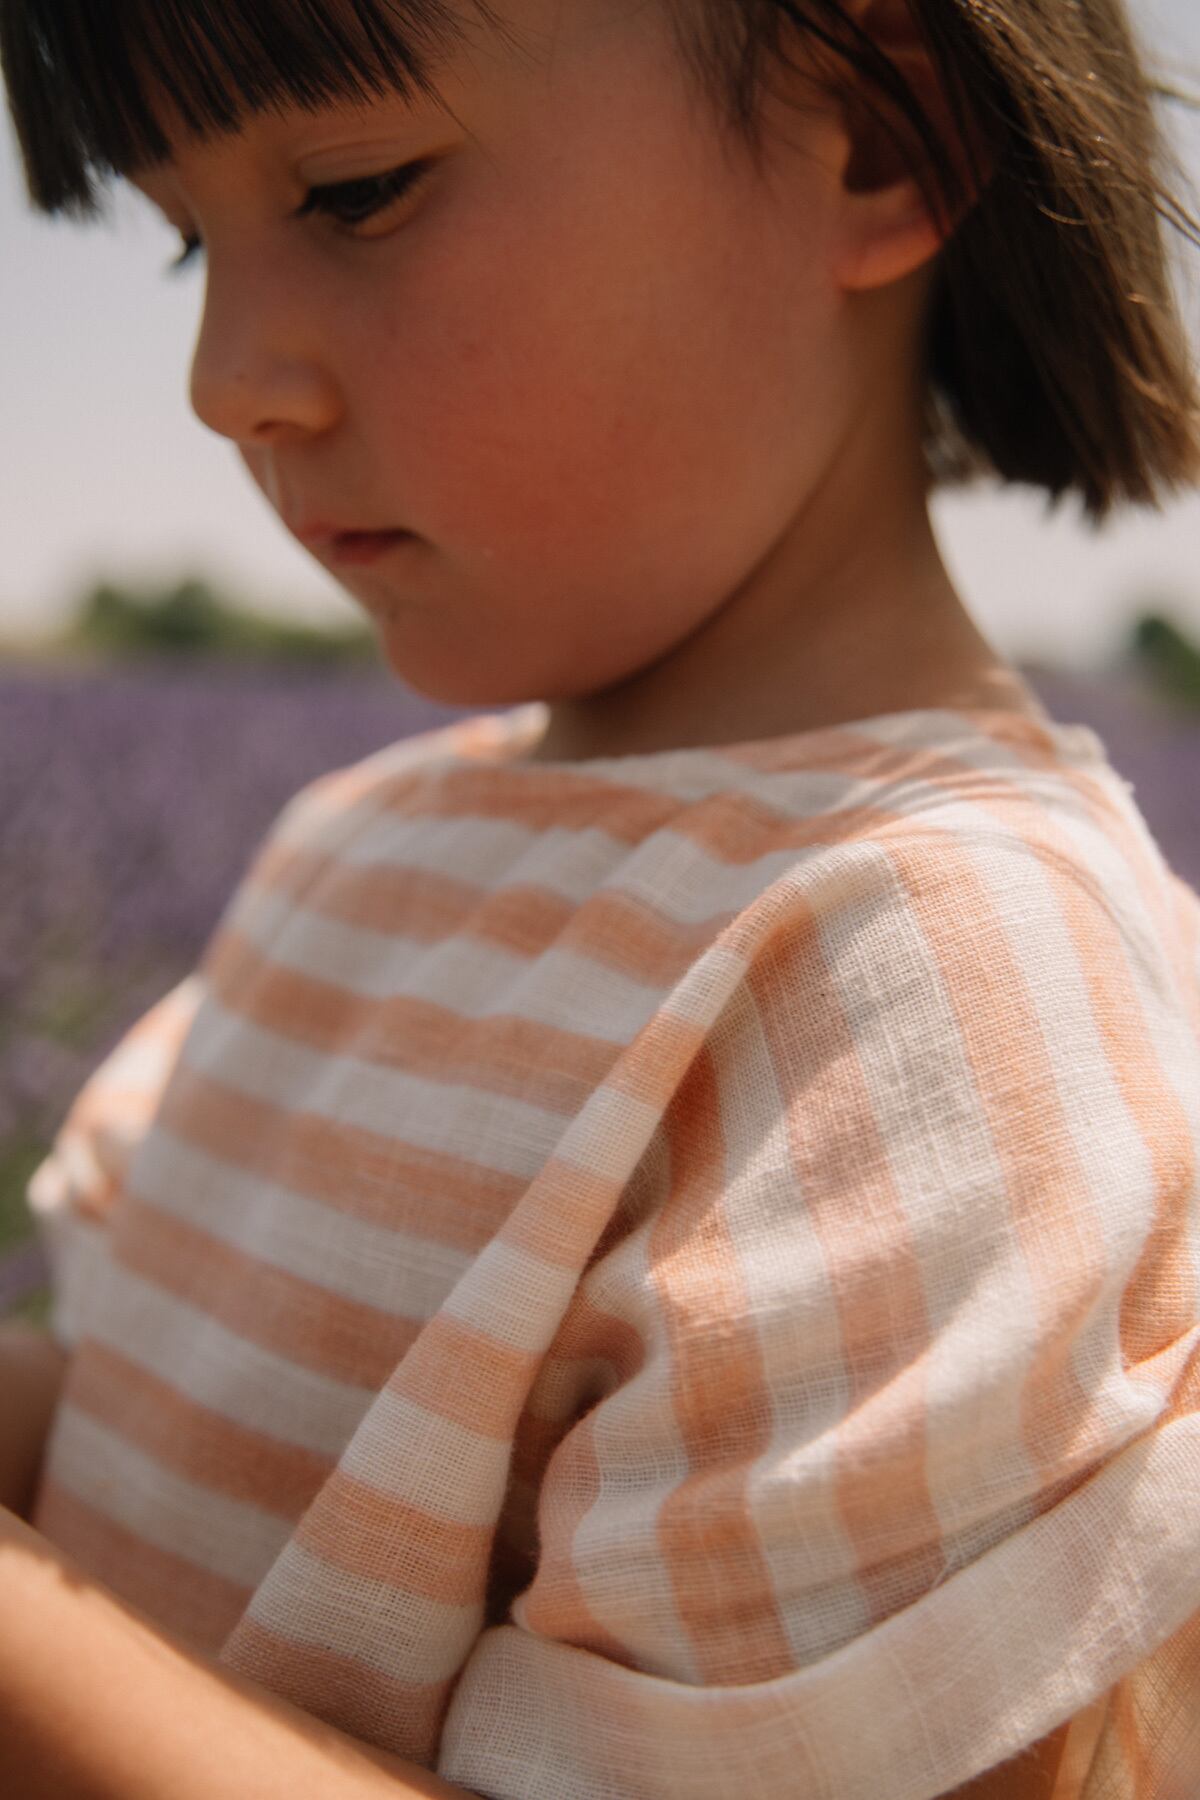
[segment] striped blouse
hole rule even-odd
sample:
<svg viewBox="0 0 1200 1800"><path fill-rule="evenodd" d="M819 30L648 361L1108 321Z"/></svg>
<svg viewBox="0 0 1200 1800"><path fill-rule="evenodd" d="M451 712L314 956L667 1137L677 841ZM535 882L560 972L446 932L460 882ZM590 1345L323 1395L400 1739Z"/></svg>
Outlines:
<svg viewBox="0 0 1200 1800"><path fill-rule="evenodd" d="M1200 901L1170 870L1092 731L1006 712L912 711L766 741L556 764L525 759L546 721L536 704L429 731L311 785L286 807L229 906L199 969L141 1022L83 1090L30 1194L55 1269L54 1332L73 1351L32 1518L38 1529L156 1622L341 1729L498 1800L929 1800L1014 1757L1005 1800L1169 1800L1200 1730Z"/></svg>

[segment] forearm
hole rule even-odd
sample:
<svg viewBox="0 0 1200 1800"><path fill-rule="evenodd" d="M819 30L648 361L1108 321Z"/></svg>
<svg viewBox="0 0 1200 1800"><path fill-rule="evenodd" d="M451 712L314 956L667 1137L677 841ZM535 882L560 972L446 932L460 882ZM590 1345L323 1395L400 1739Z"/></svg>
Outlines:
<svg viewBox="0 0 1200 1800"><path fill-rule="evenodd" d="M24 1324L8 1323L0 1326L0 1505L26 1519L31 1508L46 1440L70 1356L46 1333Z"/></svg>
<svg viewBox="0 0 1200 1800"><path fill-rule="evenodd" d="M461 1800L466 1792L415 1766L358 1742L178 1641L123 1602L11 1513L0 1512L0 1793L20 1794L23 1800L296 1800L297 1796L322 1796L324 1800Z"/></svg>

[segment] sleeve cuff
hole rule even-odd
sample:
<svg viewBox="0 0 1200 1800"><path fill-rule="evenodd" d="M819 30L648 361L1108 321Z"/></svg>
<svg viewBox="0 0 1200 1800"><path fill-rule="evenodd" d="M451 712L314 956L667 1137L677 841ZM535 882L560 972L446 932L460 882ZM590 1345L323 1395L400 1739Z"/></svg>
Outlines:
<svg viewBox="0 0 1200 1800"><path fill-rule="evenodd" d="M1200 1610L1200 1416L1184 1415L1141 1435L1061 1502L910 1605L825 1659L770 1681L723 1688L689 1686L619 1666L590 1651L540 1638L512 1623L485 1631L457 1683L442 1735L438 1773L494 1800L600 1800L618 1793L630 1800L724 1800L738 1792L769 1800L802 1794L812 1800L930 1800L1008 1759L1090 1705Z"/></svg>

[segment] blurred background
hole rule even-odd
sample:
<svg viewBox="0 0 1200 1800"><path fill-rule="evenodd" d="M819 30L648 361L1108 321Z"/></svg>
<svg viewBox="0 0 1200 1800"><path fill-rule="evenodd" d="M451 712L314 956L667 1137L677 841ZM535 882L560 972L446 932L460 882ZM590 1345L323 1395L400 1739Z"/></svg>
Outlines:
<svg viewBox="0 0 1200 1800"><path fill-rule="evenodd" d="M195 963L255 845L288 797L313 776L457 715L403 688L382 666L357 609L282 530L225 443L204 430L186 409L186 364L199 313L202 276L165 276L176 238L133 193L116 198L108 222L88 228L36 218L27 209L7 115L0 106L0 991L0 1311L44 1320L49 1295L24 1202L25 1186L82 1081L133 1020ZM1176 872L1200 891L1200 493L1092 531L1072 506L1051 514L1037 494L981 488L938 498L935 523L958 587L993 644L1020 665L1054 717L1097 730ZM1200 91L1200 11L1195 0L1130 0L1151 65L1166 79ZM1200 116L1177 105L1163 107L1187 205L1200 212ZM1200 353L1200 252L1186 251L1177 263L1181 300Z"/></svg>

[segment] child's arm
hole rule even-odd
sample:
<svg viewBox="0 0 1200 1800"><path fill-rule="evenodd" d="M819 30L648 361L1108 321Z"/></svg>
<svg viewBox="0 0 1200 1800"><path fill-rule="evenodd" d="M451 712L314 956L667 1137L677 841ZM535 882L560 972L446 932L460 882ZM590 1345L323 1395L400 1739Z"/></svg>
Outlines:
<svg viewBox="0 0 1200 1800"><path fill-rule="evenodd" d="M25 1519L32 1503L45 1443L70 1355L46 1332L13 1321L0 1325L0 1504Z"/></svg>
<svg viewBox="0 0 1200 1800"><path fill-rule="evenodd" d="M8 1512L0 1514L0 1792L38 1800L290 1800L314 1795L329 1800L470 1800L469 1791L350 1737L182 1643L117 1598L47 1540Z"/></svg>

